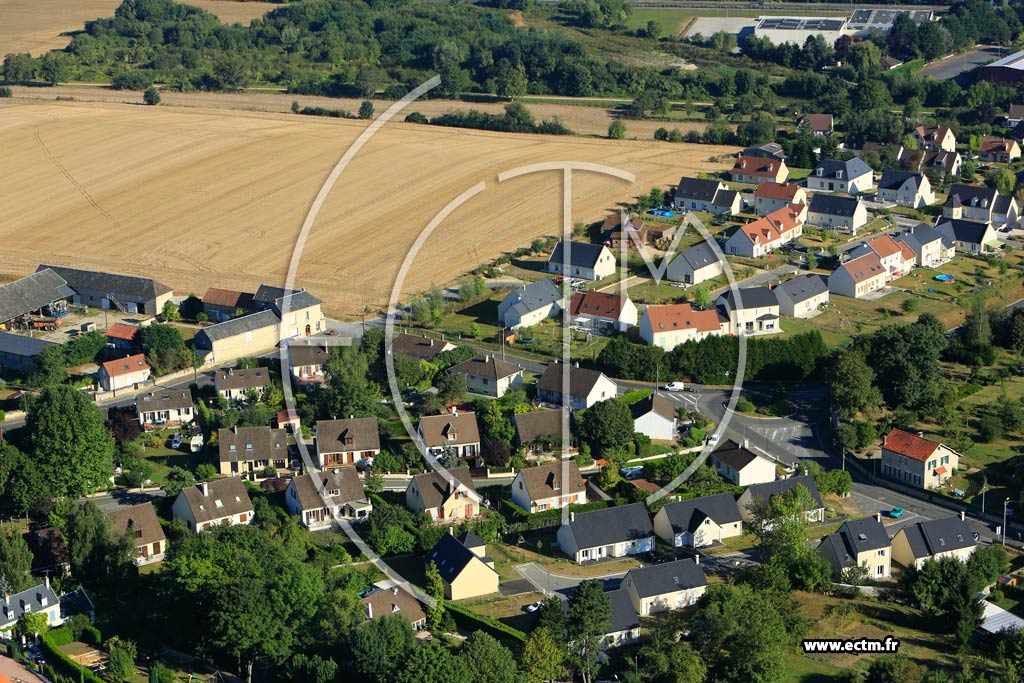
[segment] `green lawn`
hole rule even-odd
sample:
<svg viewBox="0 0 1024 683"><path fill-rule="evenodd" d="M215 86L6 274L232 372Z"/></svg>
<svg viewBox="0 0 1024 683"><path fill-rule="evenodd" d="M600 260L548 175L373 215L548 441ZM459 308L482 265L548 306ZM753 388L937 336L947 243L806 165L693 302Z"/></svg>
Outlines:
<svg viewBox="0 0 1024 683"><path fill-rule="evenodd" d="M816 331L820 332L825 343L828 347L838 348L847 346L852 340L852 336L821 327L817 322L817 318L808 320L785 317L780 323L783 330L782 337L789 337L812 331Z"/></svg>

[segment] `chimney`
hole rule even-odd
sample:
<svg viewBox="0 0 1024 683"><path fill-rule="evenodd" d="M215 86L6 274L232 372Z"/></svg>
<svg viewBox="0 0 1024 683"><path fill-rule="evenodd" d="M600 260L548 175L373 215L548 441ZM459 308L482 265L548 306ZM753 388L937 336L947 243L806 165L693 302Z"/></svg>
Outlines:
<svg viewBox="0 0 1024 683"><path fill-rule="evenodd" d="M876 520L879 524L880 523L882 522L881 517L882 517L881 512L880 510L877 514L876 512Z"/></svg>
<svg viewBox="0 0 1024 683"><path fill-rule="evenodd" d="M392 588L392 593L397 596L399 592L399 589L397 585Z"/></svg>
<svg viewBox="0 0 1024 683"><path fill-rule="evenodd" d="M961 510L960 513L960 517L961 521L965 521L965 517L966 515L965 511Z"/></svg>
<svg viewBox="0 0 1024 683"><path fill-rule="evenodd" d="M204 498L209 496L208 483L203 481L200 485Z"/></svg>
<svg viewBox="0 0 1024 683"><path fill-rule="evenodd" d="M44 575L44 583L46 588L49 589L50 587L50 582L48 574Z"/></svg>
<svg viewBox="0 0 1024 683"><path fill-rule="evenodd" d="M354 419L354 414L350 414L349 420Z"/></svg>
<svg viewBox="0 0 1024 683"><path fill-rule="evenodd" d="M699 566L700 564L700 555L698 552L694 557L694 563Z"/></svg>
<svg viewBox="0 0 1024 683"><path fill-rule="evenodd" d="M238 428L237 424L232 427L232 431L236 436L238 432Z"/></svg>

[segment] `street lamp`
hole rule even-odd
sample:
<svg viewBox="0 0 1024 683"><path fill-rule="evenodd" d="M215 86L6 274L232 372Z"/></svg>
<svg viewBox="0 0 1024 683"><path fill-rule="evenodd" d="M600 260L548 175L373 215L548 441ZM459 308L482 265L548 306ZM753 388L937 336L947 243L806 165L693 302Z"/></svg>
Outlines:
<svg viewBox="0 0 1024 683"><path fill-rule="evenodd" d="M1007 512L1008 505L1010 501L1010 497L1007 497L1004 502L1003 511L1003 517L1002 540L1002 544L1005 548L1006 542L1006 534Z"/></svg>

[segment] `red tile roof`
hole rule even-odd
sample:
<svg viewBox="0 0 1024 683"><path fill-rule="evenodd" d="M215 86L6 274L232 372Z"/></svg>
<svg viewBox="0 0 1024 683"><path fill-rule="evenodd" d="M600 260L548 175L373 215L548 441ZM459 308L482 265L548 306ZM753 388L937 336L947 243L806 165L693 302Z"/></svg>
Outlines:
<svg viewBox="0 0 1024 683"><path fill-rule="evenodd" d="M899 242L900 251L904 260L907 261L916 259L916 255L912 248L905 242Z"/></svg>
<svg viewBox="0 0 1024 683"><path fill-rule="evenodd" d="M828 132L833 129L833 114L807 114L806 118L812 130L817 131Z"/></svg>
<svg viewBox="0 0 1024 683"><path fill-rule="evenodd" d="M129 325L121 323L115 323L108 328L105 334L106 337L114 339L120 339L129 341L133 340L139 329L137 326Z"/></svg>
<svg viewBox="0 0 1024 683"><path fill-rule="evenodd" d="M868 253L844 264L841 268L847 272L855 283L859 283L870 279L877 276L885 274L886 270L881 264L877 255L873 253Z"/></svg>
<svg viewBox="0 0 1024 683"><path fill-rule="evenodd" d="M125 358L117 359L105 362L101 366L105 371L108 376L112 377L150 369L150 367L146 361L144 354L136 354Z"/></svg>
<svg viewBox="0 0 1024 683"><path fill-rule="evenodd" d="M1012 148L1015 144L1014 141L992 136L985 136L979 148L979 153L992 153L1003 152L1007 153L1011 152Z"/></svg>
<svg viewBox="0 0 1024 683"><path fill-rule="evenodd" d="M883 448L892 452L923 462L929 458L940 444L935 442L899 429L895 428L883 439Z"/></svg>
<svg viewBox="0 0 1024 683"><path fill-rule="evenodd" d="M234 308L248 309L253 307L254 303L253 299L254 295L250 293L241 292L216 288L208 288L201 301L206 304Z"/></svg>
<svg viewBox="0 0 1024 683"><path fill-rule="evenodd" d="M614 320L618 320L622 313L622 307L628 299L622 296L593 291L575 293L571 303L570 312L574 317L582 314Z"/></svg>
<svg viewBox="0 0 1024 683"><path fill-rule="evenodd" d="M867 242L868 246L881 258L888 257L900 252L899 244L887 234L875 238Z"/></svg>
<svg viewBox="0 0 1024 683"><path fill-rule="evenodd" d="M660 306L649 306L645 313L650 321L652 330L655 334L668 331L693 329L704 332L712 332L721 330L717 310L694 311L689 303Z"/></svg>
<svg viewBox="0 0 1024 683"><path fill-rule="evenodd" d="M760 198L783 200L792 203L797 193L801 188L794 184L786 183L782 184L774 182L761 182L755 190L755 197Z"/></svg>
<svg viewBox="0 0 1024 683"><path fill-rule="evenodd" d="M735 173L741 173L747 175L763 176L773 178L776 176L782 163L781 160L746 156L740 155L736 161L732 170Z"/></svg>

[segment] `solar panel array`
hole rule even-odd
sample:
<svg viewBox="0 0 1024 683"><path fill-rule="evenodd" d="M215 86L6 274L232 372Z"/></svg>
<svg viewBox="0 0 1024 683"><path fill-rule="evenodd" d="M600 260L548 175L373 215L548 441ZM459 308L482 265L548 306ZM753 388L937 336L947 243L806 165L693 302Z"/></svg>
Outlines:
<svg viewBox="0 0 1024 683"><path fill-rule="evenodd" d="M766 17L757 27L762 30L796 30L819 31L837 31L842 29L846 20L837 18L809 18L805 19L794 17Z"/></svg>

